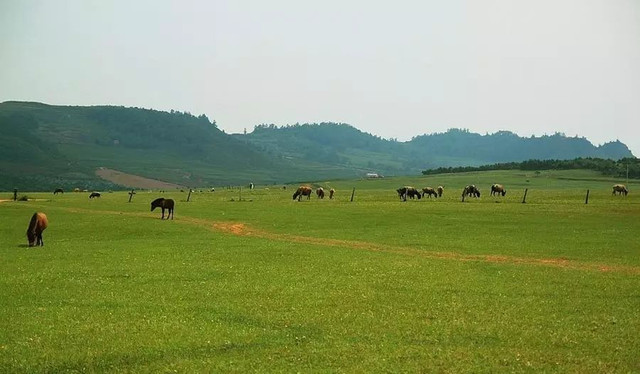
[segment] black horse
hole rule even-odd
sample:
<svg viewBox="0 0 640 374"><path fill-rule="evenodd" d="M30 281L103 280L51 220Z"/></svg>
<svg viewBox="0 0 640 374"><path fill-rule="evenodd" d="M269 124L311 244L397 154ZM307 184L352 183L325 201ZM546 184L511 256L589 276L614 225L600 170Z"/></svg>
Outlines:
<svg viewBox="0 0 640 374"><path fill-rule="evenodd" d="M53 194L55 195L59 193L64 193L63 189L62 188L59 188L55 189L55 190Z"/></svg>
<svg viewBox="0 0 640 374"><path fill-rule="evenodd" d="M162 210L162 215L161 219L164 219L164 215L165 209L168 209L168 213L167 218L168 220L170 216L172 220L173 218L174 206L175 205L174 200L171 199L159 198L151 202L151 211L153 211L156 207L160 207Z"/></svg>
<svg viewBox="0 0 640 374"><path fill-rule="evenodd" d="M98 192L92 192L89 196L90 199L95 198L93 197L97 198L101 197L101 194Z"/></svg>

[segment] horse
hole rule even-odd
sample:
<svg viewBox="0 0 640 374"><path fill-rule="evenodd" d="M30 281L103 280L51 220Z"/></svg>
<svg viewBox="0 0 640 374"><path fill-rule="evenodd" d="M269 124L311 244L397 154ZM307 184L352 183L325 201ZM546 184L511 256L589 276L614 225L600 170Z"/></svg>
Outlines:
<svg viewBox="0 0 640 374"><path fill-rule="evenodd" d="M437 189L438 197L442 197L443 192L444 188L444 186L438 186Z"/></svg>
<svg viewBox="0 0 640 374"><path fill-rule="evenodd" d="M249 185L249 189L252 190L253 190L255 186L254 183L250 183Z"/></svg>
<svg viewBox="0 0 640 374"><path fill-rule="evenodd" d="M335 193L335 189L333 188L331 188L329 192L329 198L332 199L333 199L333 197Z"/></svg>
<svg viewBox="0 0 640 374"><path fill-rule="evenodd" d="M628 193L628 191L625 185L621 184L614 184L613 187L612 195L614 195L617 193L621 195L623 194L626 196Z"/></svg>
<svg viewBox="0 0 640 374"><path fill-rule="evenodd" d="M399 188L396 190L400 198L404 201L406 201L407 196L412 199L416 197L421 200L421 194L415 187L409 186L406 186Z"/></svg>
<svg viewBox="0 0 640 374"><path fill-rule="evenodd" d="M431 187L426 187L422 189L422 197L426 196L427 194L430 199L432 195L436 197L437 199L438 195L435 189Z"/></svg>
<svg viewBox="0 0 640 374"><path fill-rule="evenodd" d="M63 189L62 188L58 188L52 193L55 195L59 193L64 193Z"/></svg>
<svg viewBox="0 0 640 374"><path fill-rule="evenodd" d="M480 192L475 185L468 185L463 189L462 196L467 196L472 197L470 196L476 197L480 197Z"/></svg>
<svg viewBox="0 0 640 374"><path fill-rule="evenodd" d="M497 184L493 184L491 187L491 196L492 196L500 194L503 196L507 195L506 194L506 190L503 185Z"/></svg>
<svg viewBox="0 0 640 374"><path fill-rule="evenodd" d="M312 188L307 186L299 186L297 190L294 192L293 196L293 200L297 200L295 199L297 198L299 202L303 196L307 196L308 201L309 200L312 192Z"/></svg>
<svg viewBox="0 0 640 374"><path fill-rule="evenodd" d="M316 191L316 193L318 197L318 198L323 199L325 195L324 189L321 187L319 187Z"/></svg>
<svg viewBox="0 0 640 374"><path fill-rule="evenodd" d="M171 199L159 198L151 202L151 211L152 211L159 206L162 210L162 215L161 219L164 219L164 215L165 209L169 209L168 210L167 220L168 220L170 216L173 221L174 213L174 204L175 206L174 200Z"/></svg>
<svg viewBox="0 0 640 374"><path fill-rule="evenodd" d="M35 212L31 218L26 234L28 239L28 243L29 247L38 246L38 245L42 246L44 245L42 236L42 232L48 227L48 221L47 217L44 213L40 212Z"/></svg>
<svg viewBox="0 0 640 374"><path fill-rule="evenodd" d="M95 197L97 198L101 197L101 194L99 192L92 192L89 196L90 200L91 199Z"/></svg>

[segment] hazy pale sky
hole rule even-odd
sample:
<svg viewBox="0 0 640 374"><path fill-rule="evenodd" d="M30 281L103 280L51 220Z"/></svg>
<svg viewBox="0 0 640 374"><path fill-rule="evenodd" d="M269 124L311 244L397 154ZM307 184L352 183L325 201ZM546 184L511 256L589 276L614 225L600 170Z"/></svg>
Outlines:
<svg viewBox="0 0 640 374"><path fill-rule="evenodd" d="M348 123L363 131L391 139L408 140L413 136L458 127L481 133L508 130L524 136L556 133L583 136L596 144L619 139L640 157L640 0L424 0L416 1L328 0L313 2L294 0L245 1L153 1L89 0L64 1L0 0L0 101L22 100L64 105L120 105L205 114L229 134L263 123L286 124L327 121Z"/></svg>

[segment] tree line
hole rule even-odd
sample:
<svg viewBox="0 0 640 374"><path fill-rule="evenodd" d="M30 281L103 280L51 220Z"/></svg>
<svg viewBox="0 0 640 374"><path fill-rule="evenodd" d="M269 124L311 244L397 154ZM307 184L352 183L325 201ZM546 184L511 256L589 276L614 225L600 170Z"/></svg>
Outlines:
<svg viewBox="0 0 640 374"><path fill-rule="evenodd" d="M580 169L595 170L600 172L604 175L615 177L627 177L627 171L629 178L640 178L640 158L629 157L616 160L586 157L588 158L577 158L570 160L559 160L555 159L547 160L542 160L534 159L521 162L515 162L497 163L478 166L448 167L442 167L430 169L422 171L422 175L429 175L447 173L454 173L478 171L503 170L530 170L534 171L543 170L559 170Z"/></svg>

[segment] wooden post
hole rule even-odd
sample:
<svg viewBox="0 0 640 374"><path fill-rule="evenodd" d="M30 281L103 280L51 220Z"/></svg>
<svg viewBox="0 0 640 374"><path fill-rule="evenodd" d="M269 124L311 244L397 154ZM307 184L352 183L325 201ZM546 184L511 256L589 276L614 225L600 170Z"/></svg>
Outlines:
<svg viewBox="0 0 640 374"><path fill-rule="evenodd" d="M239 190L239 200L237 201L242 201L242 197L241 195L242 191L242 187L240 185Z"/></svg>
<svg viewBox="0 0 640 374"><path fill-rule="evenodd" d="M17 196L18 192L17 187L15 190L14 188L13 200L16 201L17 201Z"/></svg>
<svg viewBox="0 0 640 374"><path fill-rule="evenodd" d="M589 196L589 190L588 188L586 195L585 204L588 204Z"/></svg>
<svg viewBox="0 0 640 374"><path fill-rule="evenodd" d="M189 188L189 194L188 192L187 202L191 201L190 200L190 197L192 190L193 189Z"/></svg>
<svg viewBox="0 0 640 374"><path fill-rule="evenodd" d="M523 204L526 203L526 198L528 190L528 188L526 188L525 191L522 202Z"/></svg>
<svg viewBox="0 0 640 374"><path fill-rule="evenodd" d="M353 202L354 198L355 191L355 187L353 187L352 193L350 201Z"/></svg>
<svg viewBox="0 0 640 374"><path fill-rule="evenodd" d="M132 199L132 197L135 193L133 189L129 192L129 198L128 202L130 203Z"/></svg>

